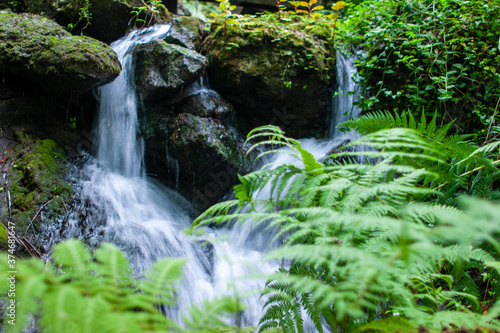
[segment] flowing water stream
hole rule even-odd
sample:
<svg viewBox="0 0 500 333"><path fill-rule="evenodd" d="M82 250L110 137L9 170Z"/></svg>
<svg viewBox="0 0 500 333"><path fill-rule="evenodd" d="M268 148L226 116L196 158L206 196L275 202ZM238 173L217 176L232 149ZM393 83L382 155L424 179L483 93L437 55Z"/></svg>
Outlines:
<svg viewBox="0 0 500 333"><path fill-rule="evenodd" d="M138 128L137 104L134 81L134 70L132 52L135 45L159 38L168 32L170 26L161 25L143 30L136 30L110 45L119 56L123 69L120 77L98 90L100 103L96 157L88 159L81 172L80 181L82 199L92 211L83 232L78 222L83 212L75 212L75 217L65 230L64 236L85 238L91 243L97 244L102 241L109 241L120 247L130 259L137 275L163 257L187 257L183 284L178 291L178 307L169 311L168 315L179 321L191 303L200 303L204 299L225 295L237 295L248 307L240 318L242 325L257 325L261 314L264 300L260 298L260 291L265 281L261 278L250 278L250 274L270 274L279 267L279 262L263 262L263 255L280 244L272 243L273 233L253 227L249 223L228 228L208 229L203 237L212 244L209 251L200 246L200 239L185 234L183 230L191 226L194 211L189 203L174 191L157 184L145 177L143 140L136 135ZM303 146L318 158L325 157L332 149L355 137L355 133L341 133L331 129L329 139L318 140L308 139L302 140ZM352 62L339 54L337 61L339 90L348 92L354 89L350 78L355 72ZM333 122L337 124L346 119L341 110L353 111L353 117L360 111L352 106L353 95L339 95L334 101L334 110L345 118L336 118ZM275 164L295 163L287 153L270 157ZM258 194L264 198L270 194L267 188Z"/></svg>

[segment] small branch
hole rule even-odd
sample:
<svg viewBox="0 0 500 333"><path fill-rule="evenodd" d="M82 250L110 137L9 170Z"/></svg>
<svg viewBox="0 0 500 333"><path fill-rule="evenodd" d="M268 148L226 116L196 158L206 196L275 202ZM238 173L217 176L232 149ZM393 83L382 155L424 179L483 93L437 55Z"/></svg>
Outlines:
<svg viewBox="0 0 500 333"><path fill-rule="evenodd" d="M466 176L470 174L480 170L484 168L485 168L484 164L483 166L478 167L474 169L464 173L459 176L461 177ZM498 160L491 163L494 165L495 165L499 163L500 163L500 160Z"/></svg>
<svg viewBox="0 0 500 333"><path fill-rule="evenodd" d="M464 173L458 176L462 177L466 176L470 174L480 170L484 168L485 168L484 164L483 166L478 167L474 169ZM444 183L434 188L433 190L437 190L447 185L449 183L447 182ZM494 165L499 164L500 162L500 160L497 160L491 163Z"/></svg>
<svg viewBox="0 0 500 333"><path fill-rule="evenodd" d="M54 197L42 205L33 218L30 222L30 223L27 227L25 231L25 233L26 235L30 225L31 227L34 221L37 217L40 212L41 212L43 208L53 200L59 196L56 196Z"/></svg>
<svg viewBox="0 0 500 333"><path fill-rule="evenodd" d="M66 214L68 214L68 210L63 197L61 197L62 199L63 204L66 212Z"/></svg>
<svg viewBox="0 0 500 333"><path fill-rule="evenodd" d="M497 101L497 102L491 121L488 130L487 135L485 141L486 143L488 140L488 138L490 134L492 127L495 121L495 117L497 113L500 102L500 96Z"/></svg>
<svg viewBox="0 0 500 333"><path fill-rule="evenodd" d="M40 258L42 257L40 253L25 237L22 237L18 239L18 242L21 242L21 245L29 252L32 257Z"/></svg>

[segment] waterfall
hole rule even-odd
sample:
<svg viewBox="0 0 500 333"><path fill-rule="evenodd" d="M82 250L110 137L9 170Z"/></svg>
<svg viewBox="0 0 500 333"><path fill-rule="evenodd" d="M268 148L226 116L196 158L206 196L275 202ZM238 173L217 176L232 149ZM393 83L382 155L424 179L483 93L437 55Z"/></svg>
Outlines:
<svg viewBox="0 0 500 333"><path fill-rule="evenodd" d="M123 38L111 44L122 64L122 74L112 82L100 88L98 92L99 102L98 131L96 140L97 158L89 161L83 168L81 184L83 201L90 203L97 216L87 222L95 225L89 229L100 230L90 237L101 237L90 244L105 241L112 242L122 249L130 260L138 277L156 261L166 257L182 257L188 259L184 269L185 278L181 287L177 291L179 306L167 309L167 315L180 323L182 314L186 314L190 304L194 303L201 304L202 300L214 297L214 292L211 283L210 260L198 244L198 240L185 234L183 230L190 227L193 217L191 204L175 192L153 182L145 176L143 139L137 136L138 126L137 103L134 80L133 50L137 44L149 42L166 34L170 28L166 25L160 25L150 28L133 31Z"/></svg>
<svg viewBox="0 0 500 333"><path fill-rule="evenodd" d="M341 123L353 118L357 118L361 113L361 108L353 103L358 99L359 93L359 86L355 83L354 79L357 75L357 70L354 64L354 57L350 57L348 58L338 51L336 52L336 80L337 92L332 101L332 113L329 126L329 137L334 138L339 137L344 135L350 139L355 139L358 137L353 131L348 134L343 133L337 126Z"/></svg>
<svg viewBox="0 0 500 333"><path fill-rule="evenodd" d="M154 27L133 31L123 38L110 45L118 54L123 70L119 77L98 90L99 104L98 131L96 141L96 158L89 157L82 169L80 177L81 197L85 207L76 212L65 228L64 237L82 237L92 245L97 245L102 241L112 242L125 252L138 276L156 261L166 257L182 257L187 259L182 286L177 291L178 306L167 308L167 315L179 323L191 304L201 304L203 300L223 296L236 296L248 307L238 319L243 326L257 325L260 318L265 300L259 296L264 284L263 276L273 273L281 263L264 261L263 256L281 243L272 242L274 234L263 227L256 227L248 223L214 229L207 228L202 238L187 235L182 231L191 226L194 211L191 204L174 191L155 183L146 177L144 166L144 144L142 138L137 136L138 126L137 103L134 80L133 50L136 45L160 38L168 32L170 26L160 25ZM327 140L303 139L301 145L319 159L325 157L331 150L344 142L346 134L339 135L335 130L331 130L332 138ZM340 91L351 91L352 61L338 55L337 61L342 72L337 79ZM297 164L288 154L275 154L268 162ZM334 110L354 110L347 100L334 105ZM192 87L188 94L210 91L203 85ZM259 195L263 198L270 196L270 189L263 189ZM81 215L88 215L85 220L88 225L81 227ZM203 242L211 244L203 249L199 244ZM334 124L341 122L343 118L338 118ZM312 326L305 331L315 331Z"/></svg>
<svg viewBox="0 0 500 333"><path fill-rule="evenodd" d="M170 25L161 25L143 30L134 30L125 37L111 44L112 49L117 53L122 65L122 72L113 82L98 89L98 97L100 105L98 127L98 161L110 169L118 171L125 176L131 177L140 175L144 172L143 153L143 140L137 137L138 124L137 109L137 100L135 90L133 55L133 50L137 44L148 42L168 33Z"/></svg>

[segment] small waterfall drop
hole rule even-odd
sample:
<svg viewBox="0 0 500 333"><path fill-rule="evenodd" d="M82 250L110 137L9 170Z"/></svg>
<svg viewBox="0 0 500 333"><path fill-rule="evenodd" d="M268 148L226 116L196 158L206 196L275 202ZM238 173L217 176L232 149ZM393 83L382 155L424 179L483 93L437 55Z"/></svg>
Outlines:
<svg viewBox="0 0 500 333"><path fill-rule="evenodd" d="M332 110L333 110L329 126L329 138L334 138L347 134L340 130L337 126L351 118L358 118L362 111L360 107L354 103L359 98L359 86L355 83L354 79L357 75L357 70L354 64L355 57L347 57L338 51L336 52L336 78L337 94L332 101ZM358 137L353 131L346 135L351 139L355 139Z"/></svg>
<svg viewBox="0 0 500 333"><path fill-rule="evenodd" d="M137 137L138 124L137 109L137 100L135 90L133 55L133 51L136 45L150 41L165 35L170 29L170 25L160 25L155 27L139 30L134 30L125 37L115 42L111 46L118 56L122 65L122 72L113 82L98 89L98 96L100 104L98 127L98 151L97 155L99 162L112 170L118 171L125 176L139 176L144 172L143 157L143 140Z"/></svg>

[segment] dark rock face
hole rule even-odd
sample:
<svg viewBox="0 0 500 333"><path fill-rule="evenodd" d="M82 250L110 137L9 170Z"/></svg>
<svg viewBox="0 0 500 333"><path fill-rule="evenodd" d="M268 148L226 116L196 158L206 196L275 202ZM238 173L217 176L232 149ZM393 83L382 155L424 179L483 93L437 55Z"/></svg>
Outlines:
<svg viewBox="0 0 500 333"><path fill-rule="evenodd" d="M230 121L234 108L214 91L203 87L198 82L186 89L181 101L172 106L163 108L159 106L148 108L148 112L143 121L143 131L146 137L146 164L148 171L157 178L175 188L193 203L197 209L203 210L216 203L224 195L228 193L237 180L236 175L248 171L248 162L245 158L244 140L238 133L228 130L227 126Z"/></svg>
<svg viewBox="0 0 500 333"><path fill-rule="evenodd" d="M90 9L92 16L90 23L84 30L84 34L102 41L109 44L114 41L123 36L129 27L129 23L133 15L131 12L133 7L122 2L111 0L91 0L91 5ZM75 14L73 14L72 22L76 21Z"/></svg>
<svg viewBox="0 0 500 333"><path fill-rule="evenodd" d="M324 99L331 97L328 90L334 67L334 52L330 50L326 36L315 36L292 26L284 27L275 24L249 19L241 19L237 28L229 26L225 35L220 27L212 32L204 41L202 49L209 62L208 73L212 87L235 107L241 130L246 132L257 126L271 123L282 127L290 135L297 137L314 135L324 130L325 116Z"/></svg>
<svg viewBox="0 0 500 333"><path fill-rule="evenodd" d="M195 81L202 75L206 65L206 59L201 55L184 47L176 45L169 44L161 40L156 40L145 44L139 45L134 51L136 66L137 87L145 101L150 100L157 100L169 97L181 91L182 88Z"/></svg>
<svg viewBox="0 0 500 333"><path fill-rule="evenodd" d="M115 53L106 44L85 36L71 36L68 32L51 20L36 15L26 14L19 15L13 14L0 14L0 60L7 73L23 77L30 81L35 82L47 90L59 92L82 92L103 84L117 77L121 70L121 66Z"/></svg>
<svg viewBox="0 0 500 333"><path fill-rule="evenodd" d="M228 118L234 111L233 106L229 103L221 98L214 90L205 90L198 93L186 97L174 106L174 112L179 114L184 113L188 113L196 116L213 118L221 121Z"/></svg>
<svg viewBox="0 0 500 333"><path fill-rule="evenodd" d="M229 132L219 121L209 118L200 117L189 114L180 114L172 119L168 124L168 151L171 157L177 161L180 172L179 187L186 189L191 188L192 192L188 194L198 209L205 209L222 198L230 189L236 180L237 172L245 168L244 154L242 144L233 133Z"/></svg>

